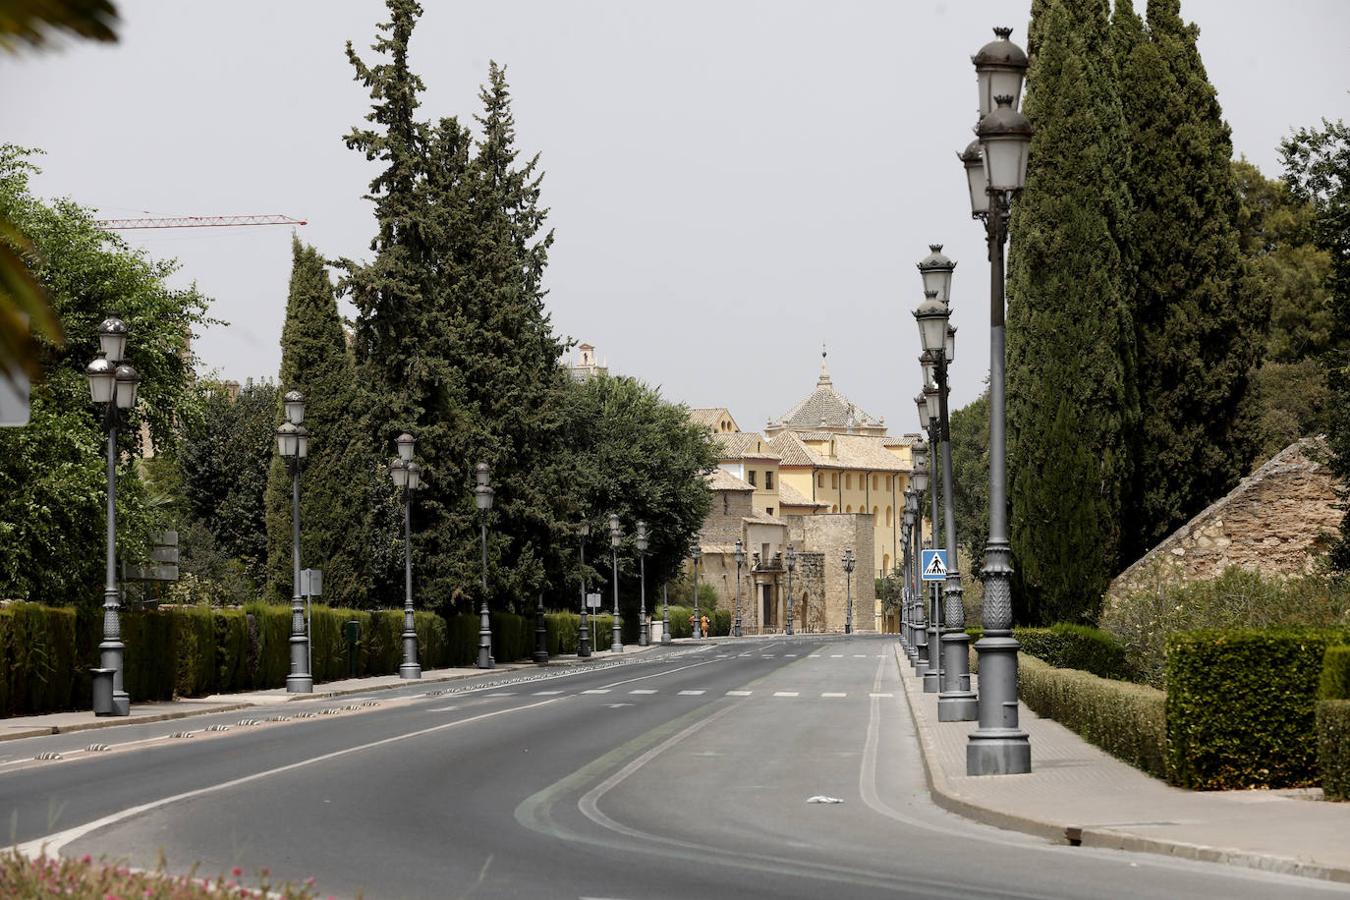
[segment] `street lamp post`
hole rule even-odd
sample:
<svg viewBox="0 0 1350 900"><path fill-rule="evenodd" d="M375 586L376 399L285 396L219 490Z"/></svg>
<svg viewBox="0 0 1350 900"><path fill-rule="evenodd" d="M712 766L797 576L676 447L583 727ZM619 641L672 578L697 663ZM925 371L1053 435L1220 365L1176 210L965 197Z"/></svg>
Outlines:
<svg viewBox="0 0 1350 900"><path fill-rule="evenodd" d="M105 675L111 670L111 695L95 692L93 710L96 715L128 716L130 711L130 698L124 687L124 645L121 639L120 620L120 596L116 573L116 497L117 429L119 412L134 409L140 376L125 359L128 328L120 318L114 316L103 320L98 329L101 354L85 368L92 401L103 409L103 425L107 433L106 464L105 582L103 612L103 639L100 645L100 666Z"/></svg>
<svg viewBox="0 0 1350 900"><path fill-rule="evenodd" d="M495 664L492 656L491 643L491 624L488 600L488 576L487 527L488 516L492 508L494 496L494 490L490 484L491 472L489 464L485 462L478 462L475 468L476 483L475 488L476 507L480 513L480 533L482 592L480 615L479 650L476 667L484 669L493 668Z"/></svg>
<svg viewBox="0 0 1350 900"><path fill-rule="evenodd" d="M907 651L912 665L917 665L917 643L914 616L914 580L917 563L914 546L915 534L914 489L911 485L906 487L904 499L905 516L908 526L906 530L906 554L905 589L907 622L906 627Z"/></svg>
<svg viewBox="0 0 1350 900"><path fill-rule="evenodd" d="M928 444L921 438L913 443L911 450L914 462L911 483L913 492L910 496L915 523L913 559L920 560L923 546L922 509L922 496L929 483L928 456ZM913 590L914 594L913 620L916 652L915 670L917 676L924 677L931 665L935 665L931 658L926 625L926 602L924 598L921 565L915 564L913 568L914 578Z"/></svg>
<svg viewBox="0 0 1350 900"><path fill-rule="evenodd" d="M669 610L668 584L663 582L663 629L661 639L661 645L669 645L671 642Z"/></svg>
<svg viewBox="0 0 1350 900"><path fill-rule="evenodd" d="M396 440L398 455L389 465L390 476L395 486L404 490L405 572L404 630L402 636L404 652L404 660L399 669L399 676L404 679L420 679L421 668L418 662L418 641L416 633L412 584L411 537L410 512L413 492L421 488L421 466L413 460L416 440L409 433L403 433Z"/></svg>
<svg viewBox="0 0 1350 900"><path fill-rule="evenodd" d="M788 576L788 592L786 608L786 618L785 635L793 635L795 597L793 590L793 581L797 560L797 552L794 544L789 544L785 553L785 557Z"/></svg>
<svg viewBox="0 0 1350 900"><path fill-rule="evenodd" d="M735 613L733 627L733 635L738 638L742 636L741 587L741 573L746 557L742 540L738 539L735 543L734 557L736 565L736 580Z"/></svg>
<svg viewBox="0 0 1350 900"><path fill-rule="evenodd" d="M972 58L978 77L981 118L976 130L978 140L959 155L967 174L972 216L984 221L991 265L990 416L989 451L990 457L989 534L982 571L984 583L983 637L975 644L979 657L978 729L970 735L967 747L967 772L971 775L1027 773L1031 768L1029 737L1018 725L1018 642L1012 637L1011 556L1007 519L1006 466L1004 247L1012 198L1024 186L1032 126L1016 108L1028 62L1025 52L1009 40L1011 29L995 28L996 40L986 45Z"/></svg>
<svg viewBox="0 0 1350 900"><path fill-rule="evenodd" d="M902 592L901 601L900 641L908 657L912 658L912 649L909 638L909 612L910 546L912 523L912 517L906 504L901 513L901 561L900 572Z"/></svg>
<svg viewBox="0 0 1350 900"><path fill-rule="evenodd" d="M937 362L937 355L926 351L919 357L924 373L923 403L920 418L926 423L929 437L929 480L930 518L932 535L931 544L934 549L943 547L940 525L939 498L941 485L937 476L938 457L940 445L938 424L940 409L939 393L934 372ZM930 583L926 585L930 606L927 625L928 629L930 666L924 681L924 692L937 693L940 688L944 660L941 653L940 632L943 617L941 583Z"/></svg>
<svg viewBox="0 0 1350 900"><path fill-rule="evenodd" d="M640 647L649 646L649 625L645 605L645 554L649 545L649 537L645 521L639 520L636 524L635 544L639 554L640 568L640 597L639 638L638 642Z"/></svg>
<svg viewBox="0 0 1350 900"><path fill-rule="evenodd" d="M586 658L592 655L590 640L587 594L588 580L585 574L585 542L590 534L590 524L584 521L578 526L579 546L579 559L582 572L581 579L581 607L579 629L578 658Z"/></svg>
<svg viewBox="0 0 1350 900"><path fill-rule="evenodd" d="M612 555L613 593L614 602L613 613L611 653L622 653L624 648L621 639L621 624L619 604L619 578L617 552L622 540L622 528L620 519L617 514L611 514L609 518L609 526Z"/></svg>
<svg viewBox="0 0 1350 900"><path fill-rule="evenodd" d="M846 548L843 555L842 562L843 568L846 575L846 595L847 599L845 631L845 635L851 635L853 631L853 601L851 589L851 576L854 570L856 562L852 548Z"/></svg>
<svg viewBox="0 0 1350 900"><path fill-rule="evenodd" d="M690 551L693 568L693 612L694 619L692 627L692 634L695 639L703 638L699 606L699 567L701 563L702 551L696 536Z"/></svg>
<svg viewBox="0 0 1350 900"><path fill-rule="evenodd" d="M292 626L290 641L291 664L286 683L288 693L310 693L313 689L313 679L309 664L309 639L306 627L300 581L301 560L300 491L300 471L303 459L307 457L309 433L303 424L306 403L304 395L299 390L290 390L283 397L286 420L276 431L278 452L285 459L290 470L292 483L292 573L293 577Z"/></svg>

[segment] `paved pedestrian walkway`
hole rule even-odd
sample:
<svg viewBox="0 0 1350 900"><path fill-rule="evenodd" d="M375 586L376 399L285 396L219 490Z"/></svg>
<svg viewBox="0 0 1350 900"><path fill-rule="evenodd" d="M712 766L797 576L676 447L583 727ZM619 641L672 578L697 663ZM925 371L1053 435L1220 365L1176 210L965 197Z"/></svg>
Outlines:
<svg viewBox="0 0 1350 900"><path fill-rule="evenodd" d="M391 689L419 684L432 684L494 673L505 673L538 668L533 662L523 661L512 663L498 663L494 669L485 670L474 667L457 667L423 671L421 679L416 681L401 679L397 674L346 679L316 684L311 694L288 693L284 687L250 692L210 695L206 697L157 702L132 702L131 715L122 717L98 717L88 710L68 711L0 719L0 741L20 739L124 725L150 723L261 706L278 705L290 702L335 697ZM601 651L585 660L573 655L557 656L550 659L550 666L578 666L626 659L654 649L656 644L648 647L626 646L622 655Z"/></svg>
<svg viewBox="0 0 1350 900"><path fill-rule="evenodd" d="M921 745L929 783L935 802L955 812L986 823L1080 845L1150 852L1350 883L1350 804L1322 801L1318 790L1194 792L1172 787L1110 756L1057 723L1020 706L1020 725L1030 734L1033 770L1026 775L966 776L966 740L975 723L937 721L937 693L923 694L922 685L897 643L895 653Z"/></svg>

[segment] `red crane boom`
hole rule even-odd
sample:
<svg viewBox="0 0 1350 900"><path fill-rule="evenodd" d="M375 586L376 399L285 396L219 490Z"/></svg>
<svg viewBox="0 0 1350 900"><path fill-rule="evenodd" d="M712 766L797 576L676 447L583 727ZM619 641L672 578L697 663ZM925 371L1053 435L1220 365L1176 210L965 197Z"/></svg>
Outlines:
<svg viewBox="0 0 1350 900"><path fill-rule="evenodd" d="M306 225L307 221L280 214L263 215L193 216L110 219L96 220L96 225L105 230L120 230L250 226L261 225Z"/></svg>

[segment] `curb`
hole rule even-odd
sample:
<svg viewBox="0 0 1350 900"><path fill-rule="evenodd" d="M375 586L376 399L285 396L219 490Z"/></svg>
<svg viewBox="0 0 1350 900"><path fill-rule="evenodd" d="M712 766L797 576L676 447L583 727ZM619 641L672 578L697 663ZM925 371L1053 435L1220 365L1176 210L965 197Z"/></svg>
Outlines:
<svg viewBox="0 0 1350 900"><path fill-rule="evenodd" d="M1226 864L1277 874L1291 875L1336 883L1350 883L1350 868L1316 863L1288 857L1267 855L1246 851L1144 837L1107 828L1088 828L1040 820L988 808L960 797L950 788L947 778L937 761L928 730L920 727L909 682L903 667L909 660L902 658L898 644L893 649L907 704L914 722L923 761L926 781L933 801L941 808L974 821L1043 838L1061 844L1151 854L1196 861Z"/></svg>

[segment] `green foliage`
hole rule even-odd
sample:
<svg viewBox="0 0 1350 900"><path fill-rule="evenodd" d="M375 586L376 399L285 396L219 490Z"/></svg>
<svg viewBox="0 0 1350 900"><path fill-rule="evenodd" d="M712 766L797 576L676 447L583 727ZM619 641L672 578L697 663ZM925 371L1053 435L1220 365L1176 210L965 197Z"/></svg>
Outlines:
<svg viewBox="0 0 1350 900"><path fill-rule="evenodd" d="M159 452L172 453L175 443L173 423L188 413L194 398L189 388L191 359L183 340L204 320L205 299L194 288L175 290L165 284L176 268L173 262L156 262L95 225L91 211L66 200L43 202L32 195L28 181L37 171L18 147L0 145L0 219L10 220L31 242L30 270L47 294L67 339L60 348L39 338L38 357L45 379L32 387L32 420L28 427L0 429L0 596L59 604L73 602L95 605L101 601L105 507L105 435L93 413L83 368L98 354L96 327L107 315L118 313L129 327L128 357L141 376L138 407L118 435L121 458L117 491L119 551L128 563L140 562L149 532L158 525L135 466L126 461L140 442L139 422L146 421Z"/></svg>
<svg viewBox="0 0 1350 900"><path fill-rule="evenodd" d="M1316 754L1315 705L1326 646L1347 641L1348 631L1234 629L1223 631L1210 629L1174 634L1168 638L1166 668L1169 769L1176 784L1189 788L1211 790L1309 785L1316 782Z"/></svg>
<svg viewBox="0 0 1350 900"><path fill-rule="evenodd" d="M174 875L167 870L162 856L154 870L131 869L121 862L98 859L40 855L34 858L14 849L0 850L0 881L8 896L31 898L46 896L60 896L76 900L103 900L134 897L146 900L214 900L223 896L264 897L280 900L316 900L323 895L314 889L308 879L304 884L274 881L264 868L256 878L221 875L211 878L198 874L195 866L191 875ZM43 9L52 9L52 4L43 2Z"/></svg>
<svg viewBox="0 0 1350 900"><path fill-rule="evenodd" d="M1033 8L1025 113L1035 127L1025 188L1013 209L1008 278L1007 408L1009 489L1018 619L1044 622L1091 620L1095 603L1115 569L1119 557L1122 505L1131 470L1126 444L1139 415L1134 379L1134 334L1122 247L1130 235L1129 196L1120 178L1120 160L1126 156L1125 127L1108 54L1107 6L1104 0L1045 0Z"/></svg>
<svg viewBox="0 0 1350 900"><path fill-rule="evenodd" d="M967 592L979 576L988 530L989 457L988 452L989 417L988 394L987 389L975 400L951 413L950 422L953 471L953 496L958 539L966 551L962 555Z"/></svg>
<svg viewBox="0 0 1350 900"><path fill-rule="evenodd" d="M1251 372L1261 356L1270 300L1246 279L1238 241L1239 200L1231 166L1231 136L1196 46L1198 29L1181 21L1179 0L1148 0L1145 34L1125 2L1117 5L1118 28L1134 32L1134 40L1118 39L1119 92L1130 131L1127 177L1136 215L1132 241L1139 397L1145 398L1142 426L1135 434L1137 522L1125 540L1125 559L1132 560L1228 490L1247 472L1257 450L1257 410L1249 389Z"/></svg>
<svg viewBox="0 0 1350 900"><path fill-rule="evenodd" d="M372 606L372 557L401 576L401 550L392 540L374 541L370 533L376 516L397 521L401 512L389 489L378 490L377 478L384 482L369 435L352 412L357 408L356 378L334 292L323 260L315 249L304 245L293 238L293 259L286 318L282 334L281 391L299 390L307 400L304 425L310 432L309 451L301 470L301 553L306 566L324 571L324 595L338 606ZM269 454L270 471L266 491L267 595L279 603L292 593L292 479L286 463L280 456ZM285 420L280 396L271 408L271 428ZM377 497L397 512L376 509Z"/></svg>
<svg viewBox="0 0 1350 900"><path fill-rule="evenodd" d="M1323 700L1350 700L1350 646L1328 646L1325 653L1319 685L1318 697Z"/></svg>
<svg viewBox="0 0 1350 900"><path fill-rule="evenodd" d="M1342 580L1311 576L1288 579L1269 577L1232 567L1213 580L1185 583L1161 579L1153 588L1132 592L1105 607L1098 625L1125 645L1129 669L1141 682L1164 688L1165 641L1174 633L1204 628L1265 628L1281 626L1350 626L1350 585Z"/></svg>
<svg viewBox="0 0 1350 900"><path fill-rule="evenodd" d="M1253 372L1253 391L1259 410L1260 448L1252 466L1259 466L1300 438L1327 433L1331 420L1331 394L1327 379L1327 370L1320 360L1304 359L1293 363L1266 362Z"/></svg>
<svg viewBox="0 0 1350 900"><path fill-rule="evenodd" d="M1350 700L1321 700L1316 706L1317 758L1319 778L1326 799L1337 801L1350 801Z"/></svg>
<svg viewBox="0 0 1350 900"><path fill-rule="evenodd" d="M1039 715L1053 719L1107 752L1157 778L1168 778L1166 694L1154 688L1100 677L1085 671L1056 667L1024 654L1019 657L1019 698Z"/></svg>
<svg viewBox="0 0 1350 900"><path fill-rule="evenodd" d="M76 612L70 609L54 609L30 603L15 603L0 609L0 716L21 715L65 708L71 704L75 688L74 670L77 657Z"/></svg>
<svg viewBox="0 0 1350 900"><path fill-rule="evenodd" d="M215 683L219 693L246 691L253 687L253 673L249 664L253 654L249 619L242 609L215 610L213 617L215 636L215 658L216 672Z"/></svg>
<svg viewBox="0 0 1350 900"><path fill-rule="evenodd" d="M1129 678L1130 671L1127 663L1125 647L1110 634L1097 628L1069 623L1059 623L1047 628L1014 628L1014 636L1021 645L1022 652L1034 656L1052 666L1059 668L1082 670L1102 678L1120 680Z"/></svg>

